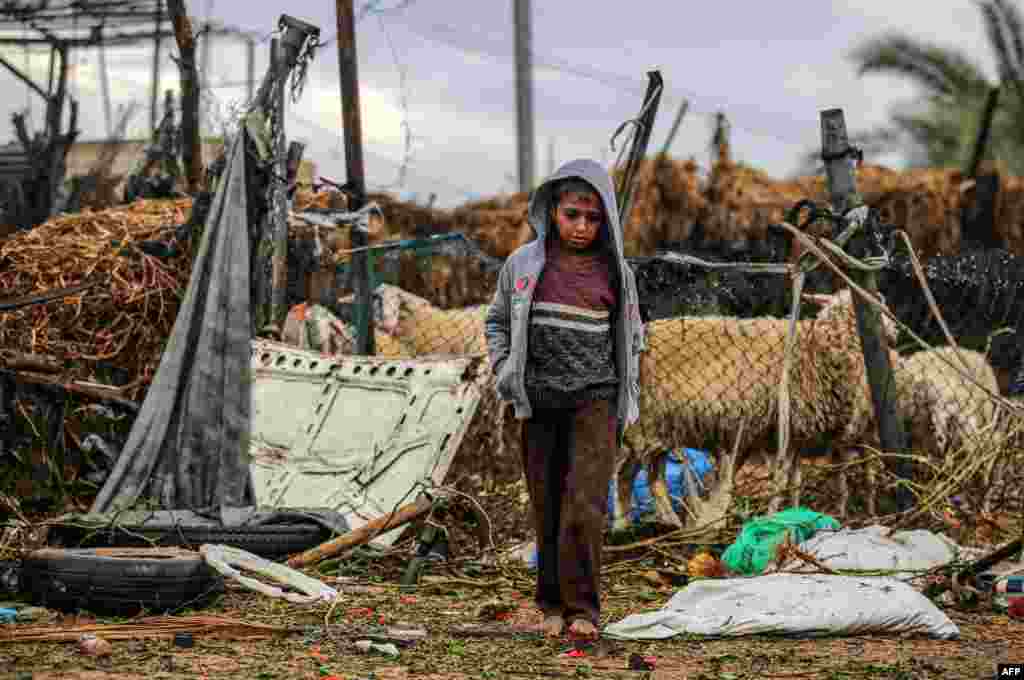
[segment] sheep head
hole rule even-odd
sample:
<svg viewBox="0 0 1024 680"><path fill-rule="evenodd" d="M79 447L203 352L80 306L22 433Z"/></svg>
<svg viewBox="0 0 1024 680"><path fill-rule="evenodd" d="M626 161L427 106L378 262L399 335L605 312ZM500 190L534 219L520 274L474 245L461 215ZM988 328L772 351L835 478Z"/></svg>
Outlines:
<svg viewBox="0 0 1024 680"><path fill-rule="evenodd" d="M436 309L430 301L407 291L397 286L386 284L380 284L374 293L380 296L381 317L388 332L394 335L407 335L423 318L432 314Z"/></svg>
<svg viewBox="0 0 1024 680"><path fill-rule="evenodd" d="M802 294L805 300L818 304L821 308L816 316L816 319L831 322L846 323L852 331L856 333L856 318L851 289L846 288L835 294ZM890 345L895 344L898 337L899 329L895 321L883 313L880 314L884 333ZM885 303L884 297L880 294L876 295L884 305Z"/></svg>

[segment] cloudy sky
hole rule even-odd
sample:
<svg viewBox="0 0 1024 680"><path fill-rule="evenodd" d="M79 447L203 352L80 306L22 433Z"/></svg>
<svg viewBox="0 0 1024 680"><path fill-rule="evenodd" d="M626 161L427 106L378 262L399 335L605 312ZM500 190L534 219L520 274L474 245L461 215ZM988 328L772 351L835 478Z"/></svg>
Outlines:
<svg viewBox="0 0 1024 680"><path fill-rule="evenodd" d="M903 82L880 76L858 78L846 54L859 40L893 29L961 48L996 78L978 11L972 0L789 0L785 2L642 0L629 3L574 0L533 0L534 102L537 177L547 173L553 146L555 163L583 156L612 161L607 142L619 123L637 114L646 85L646 70L660 69L666 85L650 147L660 149L679 104L687 98L691 106L670 152L677 157L692 156L706 167L713 114L722 109L731 121L734 156L779 177L795 173L805 153L819 144L819 110L841 106L851 132L883 124L892 105L913 100L916 92ZM512 0L356 0L360 89L367 180L371 188L384 188L424 202L431 192L445 206L516 189L516 123ZM340 132L340 97L336 42L318 52L301 99L289 107L288 136L308 143L307 152L324 176L344 181L345 167ZM295 0L278 4L235 0L189 0L190 11L267 37L282 10L320 26L325 41L337 32L333 1ZM142 107L132 130L142 135L148 122L151 46L107 51L114 108L136 102ZM212 122L222 118L245 98L245 50L241 43L222 38L212 44L210 66ZM100 139L105 130L96 52L78 54L74 85L82 101L82 139ZM0 120L29 103L24 86L2 72L0 86L13 96L0 99ZM161 57L161 83L176 90L177 74L170 46ZM257 44L257 78L265 71L269 41ZM45 72L45 55L28 56L29 69L40 78ZM6 48L2 54L22 65L27 57L20 49ZM903 158L892 154L865 160L899 166ZM41 109L37 100L30 111L38 122ZM9 139L9 130L0 130L0 142Z"/></svg>

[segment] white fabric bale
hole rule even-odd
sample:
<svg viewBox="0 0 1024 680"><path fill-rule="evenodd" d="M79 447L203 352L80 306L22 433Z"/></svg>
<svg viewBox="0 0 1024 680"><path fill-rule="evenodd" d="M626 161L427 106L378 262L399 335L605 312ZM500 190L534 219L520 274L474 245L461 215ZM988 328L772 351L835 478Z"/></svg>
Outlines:
<svg viewBox="0 0 1024 680"><path fill-rule="evenodd" d="M774 574L750 578L699 580L680 591L659 611L631 615L605 628L604 635L618 639L663 639L684 634L727 637L762 634L812 636L920 633L941 639L956 639L960 633L958 627L928 599L900 580L881 577L855 577L828 575Z"/></svg>
<svg viewBox="0 0 1024 680"><path fill-rule="evenodd" d="M800 550L812 556L831 569L847 571L892 571L894 577L910 577L914 571L927 570L953 561L964 550L946 538L927 530L900 531L892 532L886 526L874 525L862 529L819 532L799 545ZM791 562L780 567L786 570L798 570L820 571L817 567Z"/></svg>

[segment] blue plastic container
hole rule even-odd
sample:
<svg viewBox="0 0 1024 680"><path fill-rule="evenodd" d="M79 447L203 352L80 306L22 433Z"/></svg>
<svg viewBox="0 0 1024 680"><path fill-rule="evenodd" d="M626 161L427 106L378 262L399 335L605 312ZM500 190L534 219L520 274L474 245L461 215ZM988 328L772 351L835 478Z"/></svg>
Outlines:
<svg viewBox="0 0 1024 680"><path fill-rule="evenodd" d="M688 464L697 483L702 484L706 476L712 469L711 460L704 451L684 447L685 461L679 451L670 451L666 465L666 480L673 507L677 513L682 512L682 498L688 496L687 481L683 466ZM630 517L633 522L639 522L646 516L654 513L654 502L648 484L646 470L641 469L634 480L633 491L633 509ZM614 507L615 480L610 481L608 497L608 523L610 527L614 519L613 515ZM535 547L527 563L530 569L535 569L537 564L537 551Z"/></svg>
<svg viewBox="0 0 1024 680"><path fill-rule="evenodd" d="M704 451L684 447L685 461L678 451L669 451L666 467L666 479L673 508L677 513L682 511L682 503L681 499L689 495L683 466L688 463L692 473L698 484L702 484L705 477L712 468L711 460ZM646 515L654 513L654 500L649 488L646 469L641 469L635 479L633 487L633 508L630 518L633 522L639 522ZM609 485L608 508L609 525L613 520L615 479Z"/></svg>

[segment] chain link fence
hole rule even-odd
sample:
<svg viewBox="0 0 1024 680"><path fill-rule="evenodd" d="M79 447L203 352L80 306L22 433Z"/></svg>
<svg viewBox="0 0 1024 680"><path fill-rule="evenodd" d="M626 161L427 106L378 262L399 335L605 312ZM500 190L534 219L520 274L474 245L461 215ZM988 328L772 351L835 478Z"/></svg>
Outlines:
<svg viewBox="0 0 1024 680"><path fill-rule="evenodd" d="M880 452L874 408L866 377L853 303L827 271L807 287L817 293L802 298L794 330L796 346L789 374L790 450L801 454L796 480L803 502L832 513L877 516L887 512L896 486L908 486L918 495L917 510L937 514L954 497L967 514L986 513L1017 506L1021 414L1010 388L1022 359L1018 320L1024 312L1024 259L1003 251L978 251L928 257L922 273L958 350L953 351L907 254L895 248L888 265L878 272L878 284L892 318L886 324L895 384L895 407L909 439L909 451L898 454ZM758 501L777 484L778 399L793 299L789 275L719 269L653 257L628 258L636 277L648 339L641 363L641 421L626 433L625 462L651 466L666 451L691 447L717 454L732 448L741 423L745 425L735 494ZM384 358L485 354L484 319L503 259L489 255L471 239L454 239L443 243L377 252L373 257L376 353ZM519 430L508 408L489 389L465 445L479 475L511 482L519 473ZM784 236L768 227L758 246L733 257L748 262L783 263L794 260ZM894 462L903 455L913 462L911 478L897 477ZM343 303L338 315L344 320L353 318ZM344 284L345 266L337 274Z"/></svg>

